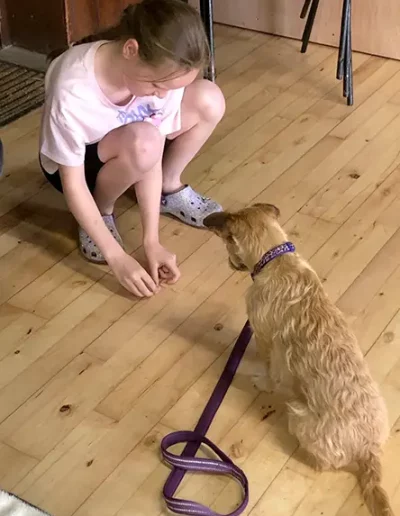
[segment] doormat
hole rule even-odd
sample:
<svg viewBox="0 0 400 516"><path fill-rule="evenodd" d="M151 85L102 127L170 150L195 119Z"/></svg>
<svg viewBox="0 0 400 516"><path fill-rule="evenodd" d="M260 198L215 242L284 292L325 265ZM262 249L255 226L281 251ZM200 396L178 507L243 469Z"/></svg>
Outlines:
<svg viewBox="0 0 400 516"><path fill-rule="evenodd" d="M47 513L36 507L16 496L8 492L4 491L0 489L0 512L1 516L49 516Z"/></svg>
<svg viewBox="0 0 400 516"><path fill-rule="evenodd" d="M23 116L42 105L44 101L44 73L0 61L0 128Z"/></svg>

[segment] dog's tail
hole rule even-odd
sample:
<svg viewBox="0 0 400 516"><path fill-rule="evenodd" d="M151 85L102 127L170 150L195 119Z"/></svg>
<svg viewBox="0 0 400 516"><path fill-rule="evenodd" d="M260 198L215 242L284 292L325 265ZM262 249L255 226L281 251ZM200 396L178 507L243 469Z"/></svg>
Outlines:
<svg viewBox="0 0 400 516"><path fill-rule="evenodd" d="M373 516L394 516L394 513L390 505L387 493L381 486L382 472L380 457L370 452L368 456L365 459L358 462L359 468L359 481L366 504L369 510Z"/></svg>

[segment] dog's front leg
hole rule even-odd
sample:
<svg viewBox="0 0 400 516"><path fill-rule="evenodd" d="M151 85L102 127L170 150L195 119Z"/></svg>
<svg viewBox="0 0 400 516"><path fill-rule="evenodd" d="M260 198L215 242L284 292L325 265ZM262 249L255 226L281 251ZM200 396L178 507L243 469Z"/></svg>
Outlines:
<svg viewBox="0 0 400 516"><path fill-rule="evenodd" d="M258 357L259 357L259 363L260 367L256 374L253 375L252 380L254 385L259 391L263 392L272 393L274 390L274 384L269 374L270 366L269 346L265 341L257 339L256 335L255 337Z"/></svg>
<svg viewBox="0 0 400 516"><path fill-rule="evenodd" d="M273 390L273 385L269 378L266 374L262 375L261 374L259 375L253 375L252 378L252 382L255 387L261 392L265 392L269 394L272 394L274 389Z"/></svg>

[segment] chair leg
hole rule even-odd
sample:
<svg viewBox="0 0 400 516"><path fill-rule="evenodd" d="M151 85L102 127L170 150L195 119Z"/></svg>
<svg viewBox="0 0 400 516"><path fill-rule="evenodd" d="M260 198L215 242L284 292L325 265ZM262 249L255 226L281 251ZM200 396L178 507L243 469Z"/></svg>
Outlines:
<svg viewBox="0 0 400 516"><path fill-rule="evenodd" d="M215 82L216 77L215 60L214 30L213 29L213 0L200 0L200 7L201 15L205 28L207 36L209 42L210 52L210 63L207 71L206 72L206 78L213 82Z"/></svg>
<svg viewBox="0 0 400 516"><path fill-rule="evenodd" d="M300 18L303 19L307 16L308 11L312 0L305 0L303 7L301 11Z"/></svg>
<svg viewBox="0 0 400 516"><path fill-rule="evenodd" d="M349 78L348 69L348 56L349 58L348 49L348 42L349 44L348 36L349 32L348 21L349 21L348 14L348 0L344 0L345 8L345 15L346 19L345 23L346 29L344 35L344 50L343 73L343 95L346 99L348 97L349 87L348 82Z"/></svg>
<svg viewBox="0 0 400 516"><path fill-rule="evenodd" d="M342 80L344 76L344 70L345 52L347 41L347 36L348 28L347 24L348 20L347 11L347 1L343 0L342 12L340 37L339 44L338 61L337 66L337 79Z"/></svg>
<svg viewBox="0 0 400 516"><path fill-rule="evenodd" d="M301 52L304 53L307 51L308 45L316 15L319 3L319 0L312 0L310 10L307 19L302 38L302 43Z"/></svg>
<svg viewBox="0 0 400 516"><path fill-rule="evenodd" d="M354 103L353 78L352 49L352 9L351 0L343 0L339 46L337 68L337 80L343 80L343 95L347 100L347 104L351 107ZM303 18L307 17L306 24L303 32L301 52L305 53L307 50L315 18L319 4L319 0L304 0L304 2L300 17Z"/></svg>
<svg viewBox="0 0 400 516"><path fill-rule="evenodd" d="M347 104L351 106L354 102L353 85L352 53L351 27L351 17L352 11L351 0L343 0L341 30L339 46L337 69L337 80L343 80L343 95L347 100Z"/></svg>
<svg viewBox="0 0 400 516"><path fill-rule="evenodd" d="M346 87L346 91L347 105L352 106L354 102L353 83L353 78L352 55L352 39L351 35L352 33L351 29L352 23L351 19L352 9L351 0L347 0L348 5L347 12L347 33L346 52L345 65Z"/></svg>

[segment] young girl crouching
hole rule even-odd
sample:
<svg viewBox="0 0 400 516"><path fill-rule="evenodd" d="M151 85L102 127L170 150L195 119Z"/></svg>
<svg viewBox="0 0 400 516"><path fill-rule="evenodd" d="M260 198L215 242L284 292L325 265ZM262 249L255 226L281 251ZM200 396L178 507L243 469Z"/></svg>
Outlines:
<svg viewBox="0 0 400 516"><path fill-rule="evenodd" d="M64 195L69 208L79 225L79 249L87 259L97 263L107 262L120 283L135 295L148 297L158 292L161 282L174 284L181 276L174 256L159 243L159 212L171 215L192 226L202 227L205 216L222 209L217 203L201 196L181 181L182 172L207 140L224 114L225 104L221 91L215 84L199 78L209 59L208 42L198 12L181 0L145 0L127 8L118 27L119 38L75 45L52 62L46 75L46 96L41 129L40 160L43 171L50 183ZM148 263L148 272L132 257L126 253L113 216L115 201L131 186L135 187L143 228L143 244Z"/></svg>

